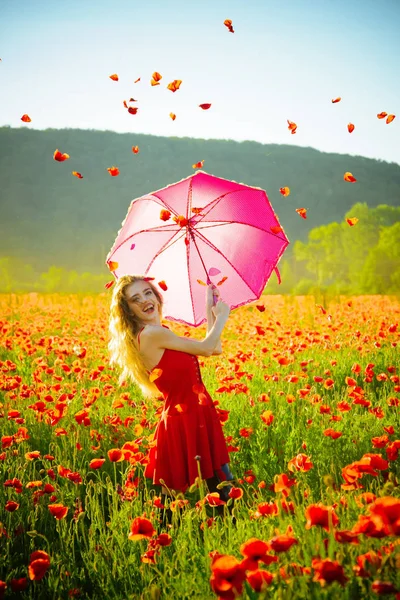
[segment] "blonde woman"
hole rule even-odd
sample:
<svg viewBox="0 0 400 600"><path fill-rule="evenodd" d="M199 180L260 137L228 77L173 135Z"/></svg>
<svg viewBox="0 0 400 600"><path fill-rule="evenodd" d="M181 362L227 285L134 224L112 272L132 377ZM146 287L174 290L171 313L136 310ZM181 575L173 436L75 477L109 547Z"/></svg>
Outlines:
<svg viewBox="0 0 400 600"><path fill-rule="evenodd" d="M229 316L229 306L219 299L218 289L208 285L206 297L207 317L207 334L201 341L177 335L161 324L163 300L161 294L148 278L141 276L123 276L115 283L110 312L110 340L109 347L112 364L117 364L122 370L121 379L130 378L140 386L145 395L163 396L164 400L163 410L155 432L155 444L150 450L144 476L151 478L154 484L163 485L164 495L168 489L185 492L198 476L198 460L202 477L206 480L210 491L217 491L216 486L220 481L234 479L228 467L229 457L221 424L213 402L202 381L197 356L208 357L222 352L220 336ZM149 380L150 372L158 376L153 383ZM218 492L226 500L227 488ZM213 294L217 296L217 303L213 307Z"/></svg>

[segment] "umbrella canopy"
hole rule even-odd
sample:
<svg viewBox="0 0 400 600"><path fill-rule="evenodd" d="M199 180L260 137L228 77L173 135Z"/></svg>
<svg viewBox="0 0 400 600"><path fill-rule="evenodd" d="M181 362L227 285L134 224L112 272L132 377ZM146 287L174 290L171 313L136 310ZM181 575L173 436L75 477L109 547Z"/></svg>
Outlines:
<svg viewBox="0 0 400 600"><path fill-rule="evenodd" d="M233 309L259 298L271 274L289 242L282 229L264 190L213 176L202 171L198 171L187 178L132 201L125 219L106 260L116 279L126 274L150 275L163 290L164 306L164 318L196 326L202 324L206 319L204 283L211 282L219 286L221 299Z"/></svg>

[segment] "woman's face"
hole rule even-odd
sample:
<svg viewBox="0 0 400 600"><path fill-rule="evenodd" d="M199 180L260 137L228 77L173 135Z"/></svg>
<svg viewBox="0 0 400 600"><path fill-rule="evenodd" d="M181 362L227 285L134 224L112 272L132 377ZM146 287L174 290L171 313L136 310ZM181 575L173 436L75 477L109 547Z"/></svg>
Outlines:
<svg viewBox="0 0 400 600"><path fill-rule="evenodd" d="M134 315L144 323L151 323L158 322L159 318L159 303L156 296L153 291L148 282L140 280L129 285L125 290L125 297L131 312Z"/></svg>

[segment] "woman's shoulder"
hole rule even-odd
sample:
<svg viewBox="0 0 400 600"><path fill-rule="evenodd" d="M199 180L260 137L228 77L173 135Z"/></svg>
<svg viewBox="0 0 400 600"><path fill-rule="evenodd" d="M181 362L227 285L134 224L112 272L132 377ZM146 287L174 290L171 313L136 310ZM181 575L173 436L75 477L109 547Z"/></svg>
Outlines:
<svg viewBox="0 0 400 600"><path fill-rule="evenodd" d="M154 325L148 324L143 327L139 333L138 337L142 343L143 340L149 340L155 337L158 333L162 332L166 329L170 329L167 326L163 325Z"/></svg>

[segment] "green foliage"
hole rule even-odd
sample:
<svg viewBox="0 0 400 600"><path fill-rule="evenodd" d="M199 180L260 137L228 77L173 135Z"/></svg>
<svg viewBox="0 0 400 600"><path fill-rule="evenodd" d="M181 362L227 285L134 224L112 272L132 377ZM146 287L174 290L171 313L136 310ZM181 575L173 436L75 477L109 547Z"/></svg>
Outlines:
<svg viewBox="0 0 400 600"><path fill-rule="evenodd" d="M386 205L380 205L375 208L368 208L367 203L356 203L345 216L345 218L357 217L360 221L351 228L345 220L340 223L332 223L312 229L309 233L307 242L296 241L293 247L293 256L290 260L291 268L288 281L296 281L289 291L296 294L323 292L329 291L338 294L356 293L375 294L400 293L400 207L393 207ZM282 260L282 273L287 273L289 262ZM283 286L282 293L288 292ZM293 271L298 275L293 278Z"/></svg>
<svg viewBox="0 0 400 600"><path fill-rule="evenodd" d="M37 271L30 265L25 264L21 260L11 257L0 257L0 293L20 292L69 293L77 293L77 294L102 292L106 282L112 279L112 276L108 273L98 275L87 272L79 273L73 269L69 271L61 267L53 266L49 267L47 271L41 273Z"/></svg>

